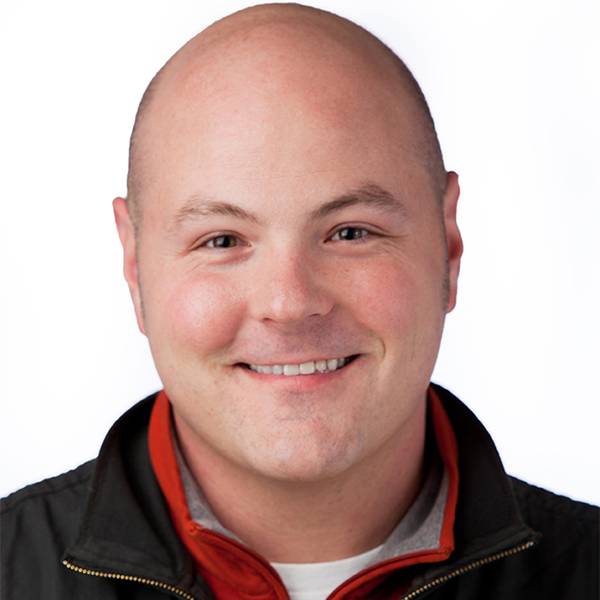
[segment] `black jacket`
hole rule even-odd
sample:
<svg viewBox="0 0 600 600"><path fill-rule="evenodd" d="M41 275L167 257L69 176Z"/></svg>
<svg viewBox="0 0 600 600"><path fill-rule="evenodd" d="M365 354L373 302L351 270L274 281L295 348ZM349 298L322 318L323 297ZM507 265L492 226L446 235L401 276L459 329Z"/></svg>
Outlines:
<svg viewBox="0 0 600 600"><path fill-rule="evenodd" d="M2 501L2 600L122 599L213 598L171 525L169 514L150 462L147 439L149 417L154 397L150 397L127 412L111 429L97 459L67 473L20 490ZM404 598L512 600L531 599L599 600L599 508L561 497L506 476L491 438L473 414L449 392L435 386L451 421L458 439L460 483L455 526L455 551L446 562L410 566L415 583Z"/></svg>

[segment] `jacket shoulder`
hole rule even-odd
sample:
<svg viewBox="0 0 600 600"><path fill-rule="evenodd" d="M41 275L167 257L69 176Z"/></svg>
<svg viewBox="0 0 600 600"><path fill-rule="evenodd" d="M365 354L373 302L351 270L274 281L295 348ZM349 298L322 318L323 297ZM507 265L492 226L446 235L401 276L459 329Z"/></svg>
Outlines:
<svg viewBox="0 0 600 600"><path fill-rule="evenodd" d="M8 515L20 509L26 510L31 503L44 498L48 499L53 498L59 499L64 493L82 486L86 487L89 483L92 477L96 460L91 460L70 471L54 477L48 478L39 482L29 485L9 495L1 500L2 506L1 512L3 516Z"/></svg>
<svg viewBox="0 0 600 600"><path fill-rule="evenodd" d="M68 544L72 540L81 524L94 469L95 461L90 461L71 471L26 487L2 499L1 520L1 557L3 594L11 590L11 597L33 598L30 592L32 578L49 582L56 582L55 571L62 567L61 558ZM51 588L52 584L47 584L46 598L56 597Z"/></svg>
<svg viewBox="0 0 600 600"><path fill-rule="evenodd" d="M546 587L544 596L550 598L598 598L600 576L599 572L600 564L599 550L600 542L600 508L586 503L575 501L529 484L514 478L510 478L523 519L533 529L541 534L538 544L530 550L522 553L523 564L527 565L524 571L531 577L537 572Z"/></svg>
<svg viewBox="0 0 600 600"><path fill-rule="evenodd" d="M548 521L556 524L561 522L568 523L572 527L579 523L583 527L591 527L596 526L596 532L600 519L600 508L583 502L573 500L527 483L514 477L509 477L524 520L532 526L536 524L544 525Z"/></svg>

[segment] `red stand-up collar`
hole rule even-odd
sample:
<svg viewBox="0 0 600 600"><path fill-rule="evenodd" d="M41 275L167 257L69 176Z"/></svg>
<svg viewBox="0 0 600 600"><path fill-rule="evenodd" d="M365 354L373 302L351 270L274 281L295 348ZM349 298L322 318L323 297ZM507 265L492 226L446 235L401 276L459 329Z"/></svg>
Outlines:
<svg viewBox="0 0 600 600"><path fill-rule="evenodd" d="M164 391L158 395L152 411L149 428L149 448L152 465L162 491L167 501L174 526L181 540L193 558L197 568L218 600L288 600L288 595L278 575L262 557L232 539L201 526L193 521L189 510L173 444L170 403ZM434 390L429 388L429 407L439 453L449 474L448 494L439 548L415 552L377 564L353 577L333 593L329 600L384 600L405 591L410 582L403 581L400 570L415 564L443 561L449 557L454 548L453 528L458 492L458 449L455 435L447 415Z"/></svg>

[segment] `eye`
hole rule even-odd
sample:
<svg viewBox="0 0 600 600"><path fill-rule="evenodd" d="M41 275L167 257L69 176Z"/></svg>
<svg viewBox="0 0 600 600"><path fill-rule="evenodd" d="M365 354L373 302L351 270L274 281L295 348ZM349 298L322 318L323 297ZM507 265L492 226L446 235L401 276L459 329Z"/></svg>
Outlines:
<svg viewBox="0 0 600 600"><path fill-rule="evenodd" d="M214 237L207 241L203 246L214 248L229 248L237 246L240 244L240 240L235 236L231 234Z"/></svg>
<svg viewBox="0 0 600 600"><path fill-rule="evenodd" d="M338 241L350 241L357 240L369 235L369 231L365 229L358 227L346 227L339 230L331 237L331 240Z"/></svg>

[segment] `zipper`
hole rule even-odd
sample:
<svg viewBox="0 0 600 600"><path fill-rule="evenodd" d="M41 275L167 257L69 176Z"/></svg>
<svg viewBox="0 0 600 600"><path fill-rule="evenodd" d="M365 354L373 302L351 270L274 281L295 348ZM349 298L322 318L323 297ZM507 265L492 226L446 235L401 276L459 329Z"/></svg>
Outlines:
<svg viewBox="0 0 600 600"><path fill-rule="evenodd" d="M508 556L515 554L536 544L536 541L531 540L527 542L512 548L476 561L449 573L426 584L401 598L400 600L410 600L435 587L465 573L487 564Z"/></svg>
<svg viewBox="0 0 600 600"><path fill-rule="evenodd" d="M137 582L159 588L175 594L187 600L195 600L194 596L191 595L184 591L165 583L140 577L114 573L107 573L81 568L74 565L65 559L61 562L69 569L82 574L112 579Z"/></svg>
<svg viewBox="0 0 600 600"><path fill-rule="evenodd" d="M514 554L531 547L537 542L529 541L525 543L515 547L476 561L453 571L426 584L407 595L403 596L400 600L411 600L416 597L429 590L458 576L484 565ZM63 564L69 569L79 573L88 575L121 580L137 582L156 587L168 591L188 600L195 600L193 596L184 591L165 583L135 576L111 573L105 573L81 568L73 565L66 560L62 560Z"/></svg>

